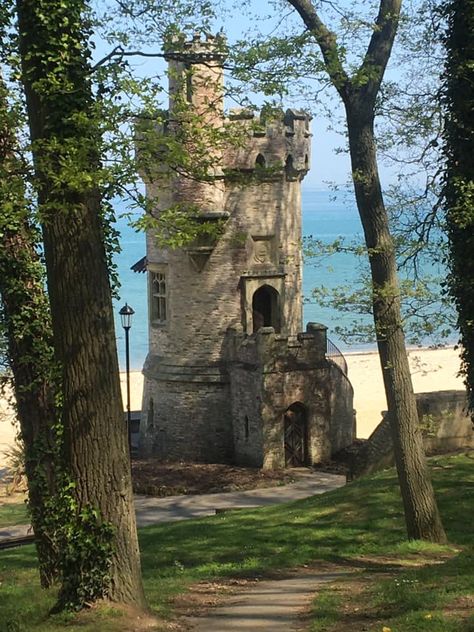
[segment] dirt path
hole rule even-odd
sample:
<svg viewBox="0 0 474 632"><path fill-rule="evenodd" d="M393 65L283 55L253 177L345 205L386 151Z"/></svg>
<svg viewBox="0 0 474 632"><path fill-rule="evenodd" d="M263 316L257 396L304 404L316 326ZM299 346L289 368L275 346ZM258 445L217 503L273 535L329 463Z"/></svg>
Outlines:
<svg viewBox="0 0 474 632"><path fill-rule="evenodd" d="M335 581L342 577L346 577L350 572L318 572L313 569L309 572L277 580L264 580L240 590L225 600L223 604L213 609L204 616L200 617L185 617L182 621L185 629L195 632L251 632L258 630L269 632L286 632L306 629L300 618L307 610L319 585Z"/></svg>

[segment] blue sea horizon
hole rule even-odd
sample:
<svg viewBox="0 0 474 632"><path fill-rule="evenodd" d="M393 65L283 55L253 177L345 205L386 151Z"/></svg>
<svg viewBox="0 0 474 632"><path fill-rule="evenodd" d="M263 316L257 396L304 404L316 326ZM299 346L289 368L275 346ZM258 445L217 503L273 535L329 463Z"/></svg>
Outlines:
<svg viewBox="0 0 474 632"><path fill-rule="evenodd" d="M130 362L132 370L141 370L148 350L147 299L146 274L132 272L131 266L145 255L145 235L130 227L130 217L118 217L117 228L121 235L121 252L115 257L121 286L119 290L120 298L114 302L117 345L121 370L125 367L124 348L124 334L118 313L121 306L126 302L135 310L132 327L130 331ZM318 322L328 326L328 336L344 352L371 351L376 349L373 342L357 342L350 345L338 337L334 332L336 326L349 326L357 315L321 306L310 297L314 288L324 286L330 288L342 285L352 286L356 283L360 273L361 258L349 253L337 253L316 262L306 260L303 269L303 292L305 300L303 311L304 328L307 322ZM302 216L303 236L314 238L328 244L342 236L347 242L362 241L362 226L352 195L317 189L303 188L302 195ZM367 323L371 323L371 316L367 315L362 319ZM422 343L427 346L431 343L427 340ZM120 216L120 207L116 213Z"/></svg>

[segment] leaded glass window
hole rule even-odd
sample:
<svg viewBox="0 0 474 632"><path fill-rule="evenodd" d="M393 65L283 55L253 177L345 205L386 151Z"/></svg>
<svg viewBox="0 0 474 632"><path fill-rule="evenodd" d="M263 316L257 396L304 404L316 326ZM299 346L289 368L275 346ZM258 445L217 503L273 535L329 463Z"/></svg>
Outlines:
<svg viewBox="0 0 474 632"><path fill-rule="evenodd" d="M152 322L157 323L165 323L167 319L167 304L166 281L166 274L162 271L151 271L151 291L150 295L151 301L151 314Z"/></svg>

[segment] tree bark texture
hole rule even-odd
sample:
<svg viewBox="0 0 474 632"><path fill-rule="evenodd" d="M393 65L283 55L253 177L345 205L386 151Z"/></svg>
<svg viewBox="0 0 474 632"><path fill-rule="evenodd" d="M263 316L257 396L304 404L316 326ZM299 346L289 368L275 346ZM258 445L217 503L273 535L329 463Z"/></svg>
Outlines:
<svg viewBox="0 0 474 632"><path fill-rule="evenodd" d="M468 393L469 409L474 423L474 148L474 127L473 120L474 98L474 2L470 0L448 1L443 6L447 19L447 32L445 36L447 59L444 77L444 93L443 98L445 107L444 150L446 160L444 198L447 231L449 242L449 273L448 280L449 290L457 309L461 348L462 368Z"/></svg>
<svg viewBox="0 0 474 632"><path fill-rule="evenodd" d="M349 133L349 144L356 199L369 254L373 294L373 315L393 441L395 457L409 538L444 542L446 538L437 506L426 461L409 366L402 323L395 251L389 228L389 223L383 199L378 173L372 120L363 115L360 107L353 108L348 103L346 107Z"/></svg>
<svg viewBox="0 0 474 632"><path fill-rule="evenodd" d="M322 22L311 0L287 0L297 11L308 29L312 32L322 52L327 72L345 107L353 178L357 205L363 226L371 270L373 298L373 314L393 439L398 474L405 513L408 537L444 542L446 538L439 514L426 462L421 436L403 332L394 245L391 236L379 178L373 125L376 99L391 52L398 25L402 0L380 0L379 10L367 50L361 65L352 79L343 68L336 37Z"/></svg>
<svg viewBox="0 0 474 632"><path fill-rule="evenodd" d="M53 363L52 337L49 307L43 284L43 268L36 250L38 235L29 220L22 166L16 154L17 144L6 97L6 88L0 77L0 298L2 306L3 326L6 334L8 363L12 372L17 414L24 448L25 468L28 484L28 501L32 526L39 560L41 585L49 587L57 577L57 553L45 526L48 503L56 492L56 461L58 454L58 446L54 428L57 417L54 386L52 381Z"/></svg>
<svg viewBox="0 0 474 632"><path fill-rule="evenodd" d="M102 520L114 526L114 539L109 581L104 593L110 600L142 607L144 602L132 491L129 450L121 397L111 297L101 217L101 197L93 178L99 166L97 133L93 121L92 96L88 78L89 64L82 27L84 2L57 3L53 0L17 0L23 77L38 184L39 209L41 216L56 358L61 368L66 461L74 482L79 510L93 506ZM80 181L57 178L64 160L69 160L78 155L77 171Z"/></svg>

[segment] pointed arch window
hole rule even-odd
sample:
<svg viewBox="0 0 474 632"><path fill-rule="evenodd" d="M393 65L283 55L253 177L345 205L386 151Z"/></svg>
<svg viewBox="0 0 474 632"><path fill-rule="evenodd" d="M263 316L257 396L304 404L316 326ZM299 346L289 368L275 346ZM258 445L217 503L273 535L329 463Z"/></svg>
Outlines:
<svg viewBox="0 0 474 632"><path fill-rule="evenodd" d="M166 272L164 268L159 270L150 270L150 319L152 324L162 325L166 323L168 316L167 285Z"/></svg>

